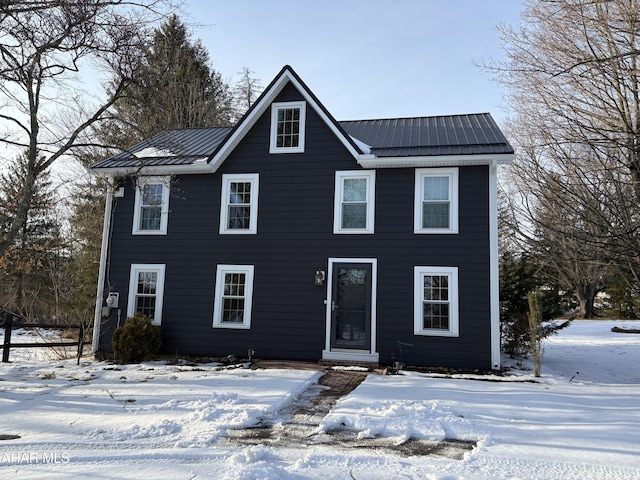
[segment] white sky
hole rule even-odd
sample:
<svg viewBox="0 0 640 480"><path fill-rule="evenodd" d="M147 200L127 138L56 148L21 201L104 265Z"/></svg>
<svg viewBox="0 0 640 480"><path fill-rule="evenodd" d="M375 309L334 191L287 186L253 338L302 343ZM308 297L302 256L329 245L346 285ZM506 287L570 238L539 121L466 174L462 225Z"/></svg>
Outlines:
<svg viewBox="0 0 640 480"><path fill-rule="evenodd" d="M213 66L229 83L234 83L243 67L249 67L265 87L285 64L291 65L336 119L341 120L490 112L498 122L505 116L501 107L503 89L474 63L500 58L503 54L500 39L495 27L499 24L517 25L525 0L215 0L186 0L181 17L192 25L193 38L200 38L209 52Z"/></svg>

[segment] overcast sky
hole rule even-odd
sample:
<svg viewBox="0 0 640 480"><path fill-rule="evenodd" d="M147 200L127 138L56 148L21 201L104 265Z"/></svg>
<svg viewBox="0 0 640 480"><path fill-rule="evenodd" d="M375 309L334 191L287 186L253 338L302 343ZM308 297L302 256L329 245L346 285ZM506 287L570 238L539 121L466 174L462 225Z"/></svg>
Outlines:
<svg viewBox="0 0 640 480"><path fill-rule="evenodd" d="M185 0L183 19L192 25L193 38L200 38L209 52L213 66L230 83L236 82L243 67L249 67L265 87L284 65L290 64L336 119L343 120L491 112L498 122L505 117L501 107L503 90L488 75L474 64L503 56L500 39L495 27L499 24L517 25L524 0L200 0Z"/></svg>

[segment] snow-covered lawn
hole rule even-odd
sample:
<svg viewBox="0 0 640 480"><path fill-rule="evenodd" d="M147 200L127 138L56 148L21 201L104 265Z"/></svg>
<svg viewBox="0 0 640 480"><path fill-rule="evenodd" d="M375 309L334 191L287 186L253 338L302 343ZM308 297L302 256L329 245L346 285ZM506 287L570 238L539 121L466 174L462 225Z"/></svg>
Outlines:
<svg viewBox="0 0 640 480"><path fill-rule="evenodd" d="M340 400L320 424L319 432L348 428L364 439L383 436L398 443L411 438L431 440L455 439L477 441L477 447L461 460L435 456L408 456L382 449L346 449L333 445L243 446L223 441L228 430L280 422L279 411L320 378L318 372L287 370L218 370L215 365L166 365L158 362L120 366L83 359L79 368L73 360L42 360L41 355L13 349L10 364L0 364L0 438L14 438L0 441L0 479L125 478L146 479L399 479L640 479L640 334L611 333L611 327L640 328L640 321L577 321L546 342L542 379L534 383L531 371L519 370L506 377L429 375L407 372L397 376L370 375L355 391Z"/></svg>

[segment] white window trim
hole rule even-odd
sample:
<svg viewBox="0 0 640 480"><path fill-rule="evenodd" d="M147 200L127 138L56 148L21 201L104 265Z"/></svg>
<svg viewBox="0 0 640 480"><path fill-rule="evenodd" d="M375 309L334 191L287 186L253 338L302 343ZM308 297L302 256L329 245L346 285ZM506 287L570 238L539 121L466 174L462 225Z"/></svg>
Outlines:
<svg viewBox="0 0 640 480"><path fill-rule="evenodd" d="M249 329L251 325L252 301L253 291L254 269L254 265L227 265L221 264L217 266L214 303L213 328ZM246 275L245 292L244 315L242 324L222 323L223 304L222 299L224 291L224 278L226 273L242 273Z"/></svg>
<svg viewBox="0 0 640 480"><path fill-rule="evenodd" d="M458 196L459 192L458 183L458 168L421 168L415 170L414 209L414 233L419 234L457 234L459 229L458 216ZM449 228L422 228L422 203L424 196L424 184L423 179L426 177L442 177L445 176L449 178L449 217L450 223Z"/></svg>
<svg viewBox="0 0 640 480"><path fill-rule="evenodd" d="M130 317L136 314L135 301L137 290L138 272L157 272L156 296L155 313L151 324L161 326L164 290L165 268L165 264L131 264L129 290L127 308L127 316Z"/></svg>
<svg viewBox="0 0 640 480"><path fill-rule="evenodd" d="M270 146L269 153L303 153L305 149L306 112L306 102L302 101L298 101L296 102L276 102L272 103L271 110ZM276 139L277 131L277 116L278 110L285 108L300 108L300 116L299 145L296 147L277 147Z"/></svg>
<svg viewBox="0 0 640 480"><path fill-rule="evenodd" d="M219 234L257 234L258 205L259 185L259 174L255 174L224 174L222 177L222 185L220 213L220 223ZM230 185L235 182L251 182L250 219L250 224L248 229L234 229L228 228L229 199L230 191Z"/></svg>
<svg viewBox="0 0 640 480"><path fill-rule="evenodd" d="M459 302L458 279L458 267L440 267L414 266L414 335L455 337L459 337ZM423 328L423 279L424 275L437 275L449 277L449 330L437 329L427 329Z"/></svg>
<svg viewBox="0 0 640 480"><path fill-rule="evenodd" d="M374 234L375 204L375 170L364 171L360 170L354 170L352 171L335 171L334 204L334 225L333 234ZM342 212L344 188L344 180L349 179L363 179L367 179L366 198L366 228L342 228Z"/></svg>
<svg viewBox="0 0 640 480"><path fill-rule="evenodd" d="M135 201L132 232L133 235L166 235L168 222L170 182L170 177L165 176L159 177L139 177L135 190ZM144 230L140 229L140 225L142 201L142 193L144 185L151 184L163 184L161 214L160 230Z"/></svg>

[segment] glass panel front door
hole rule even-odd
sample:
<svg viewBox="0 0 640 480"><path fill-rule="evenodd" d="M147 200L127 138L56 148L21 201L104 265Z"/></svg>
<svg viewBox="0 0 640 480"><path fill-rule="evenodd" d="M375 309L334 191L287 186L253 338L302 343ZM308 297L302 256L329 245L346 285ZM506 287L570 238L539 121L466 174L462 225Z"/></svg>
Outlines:
<svg viewBox="0 0 640 480"><path fill-rule="evenodd" d="M371 345L371 273L372 269L370 264L333 264L332 301L331 347L339 349L369 350Z"/></svg>

